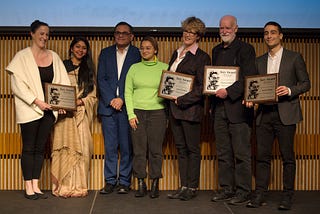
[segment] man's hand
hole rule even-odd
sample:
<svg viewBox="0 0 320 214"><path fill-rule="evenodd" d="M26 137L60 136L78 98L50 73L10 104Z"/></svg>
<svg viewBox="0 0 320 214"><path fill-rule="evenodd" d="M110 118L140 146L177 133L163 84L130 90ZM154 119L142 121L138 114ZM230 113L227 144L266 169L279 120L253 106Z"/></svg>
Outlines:
<svg viewBox="0 0 320 214"><path fill-rule="evenodd" d="M276 95L279 96L284 96L289 94L289 90L288 87L284 86L279 86L276 90Z"/></svg>
<svg viewBox="0 0 320 214"><path fill-rule="evenodd" d="M120 98L115 98L111 100L110 105L115 109L119 111L121 111L121 109L123 105L123 100Z"/></svg>
<svg viewBox="0 0 320 214"><path fill-rule="evenodd" d="M226 89L222 88L218 90L217 90L215 94L215 96L219 98L224 99L226 98L228 94Z"/></svg>

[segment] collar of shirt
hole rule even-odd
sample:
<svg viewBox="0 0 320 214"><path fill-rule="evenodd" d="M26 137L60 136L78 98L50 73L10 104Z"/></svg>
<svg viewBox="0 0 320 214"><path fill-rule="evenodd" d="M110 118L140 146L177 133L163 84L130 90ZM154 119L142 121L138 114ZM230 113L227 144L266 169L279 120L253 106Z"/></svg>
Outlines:
<svg viewBox="0 0 320 214"><path fill-rule="evenodd" d="M273 60L277 59L281 59L283 51L283 47L282 47L274 54L276 55L272 56L269 51L268 53L268 57L272 59Z"/></svg>
<svg viewBox="0 0 320 214"><path fill-rule="evenodd" d="M187 49L187 53L188 51L190 52L194 55L195 55L197 50L199 46L198 47L198 43L195 43ZM181 52L186 49L185 45L183 45L177 50L178 54L179 56Z"/></svg>
<svg viewBox="0 0 320 214"><path fill-rule="evenodd" d="M154 60L150 61L146 61L142 58L141 62L145 65L148 66L152 66L157 64L158 60L157 56L154 56Z"/></svg>
<svg viewBox="0 0 320 214"><path fill-rule="evenodd" d="M219 45L221 45L220 48L223 49L229 49L238 44L239 41L237 37L235 37L231 43L229 45L225 47L224 44L226 43L223 42Z"/></svg>
<svg viewBox="0 0 320 214"><path fill-rule="evenodd" d="M283 47L281 47L275 54L274 56L271 56L270 51L268 54L267 69L267 73L270 74L275 73L279 73L279 71L282 55L283 51Z"/></svg>
<svg viewBox="0 0 320 214"><path fill-rule="evenodd" d="M128 45L128 46L124 48L122 53L120 52L118 47L116 45L116 49L117 53L122 54L126 53L128 50L130 45Z"/></svg>

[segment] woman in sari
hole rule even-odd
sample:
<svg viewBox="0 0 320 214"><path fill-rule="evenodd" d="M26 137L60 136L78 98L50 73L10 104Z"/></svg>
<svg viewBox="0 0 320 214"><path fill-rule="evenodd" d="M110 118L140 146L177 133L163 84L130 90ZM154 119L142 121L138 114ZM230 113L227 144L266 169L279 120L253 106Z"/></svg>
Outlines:
<svg viewBox="0 0 320 214"><path fill-rule="evenodd" d="M95 110L95 105L97 101L96 92L96 88L94 78L94 68L89 43L85 37L76 37L71 43L69 51L70 58L64 61L64 62L71 84L76 87L76 92L77 96L76 103L77 107L76 111L70 111L66 114L60 117L54 128L53 136L52 157L51 173L52 179L52 192L54 196L69 197L85 197L88 193L88 179L90 160L92 152L93 143L91 129Z"/></svg>

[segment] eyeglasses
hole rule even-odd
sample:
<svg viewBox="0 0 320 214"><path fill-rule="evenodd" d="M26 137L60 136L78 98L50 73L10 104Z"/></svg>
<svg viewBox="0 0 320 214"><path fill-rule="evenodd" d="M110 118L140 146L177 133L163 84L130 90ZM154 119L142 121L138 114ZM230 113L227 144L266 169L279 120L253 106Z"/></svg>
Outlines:
<svg viewBox="0 0 320 214"><path fill-rule="evenodd" d="M128 36L132 33L128 32L124 32L116 31L114 33L115 36L120 36L120 35L124 36Z"/></svg>
<svg viewBox="0 0 320 214"><path fill-rule="evenodd" d="M194 36L198 34L195 32L185 30L185 31L182 32L185 34L190 34Z"/></svg>

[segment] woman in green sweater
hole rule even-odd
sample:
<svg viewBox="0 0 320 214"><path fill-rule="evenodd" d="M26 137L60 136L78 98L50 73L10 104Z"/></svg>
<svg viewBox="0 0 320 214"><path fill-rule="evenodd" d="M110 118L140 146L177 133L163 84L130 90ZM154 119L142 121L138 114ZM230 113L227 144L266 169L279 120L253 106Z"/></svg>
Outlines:
<svg viewBox="0 0 320 214"><path fill-rule="evenodd" d="M149 170L149 176L152 180L152 183L150 191L150 197L155 198L159 197L159 180L162 176L161 170L162 168L162 146L165 135L166 127L166 117L164 101L162 98L158 97L158 89L161 78L162 71L168 69L168 65L162 62L159 62L157 58L158 48L157 42L153 37L147 36L141 41L140 48L142 58L141 62L132 65L127 73L125 85L125 99L128 117L131 128L131 132L133 148L133 174L138 180L138 189L135 194L136 197L144 197L147 193L146 184L144 180L147 176L146 170L147 158L148 156Z"/></svg>

